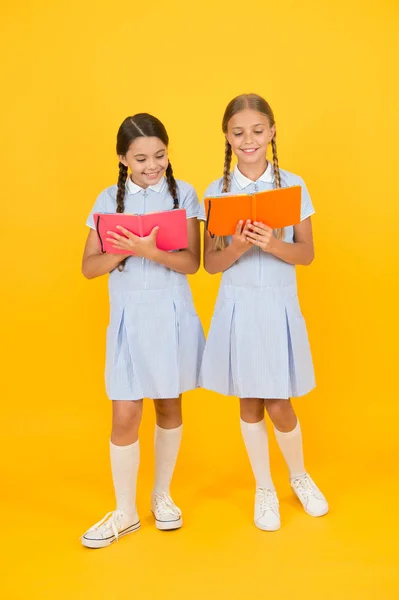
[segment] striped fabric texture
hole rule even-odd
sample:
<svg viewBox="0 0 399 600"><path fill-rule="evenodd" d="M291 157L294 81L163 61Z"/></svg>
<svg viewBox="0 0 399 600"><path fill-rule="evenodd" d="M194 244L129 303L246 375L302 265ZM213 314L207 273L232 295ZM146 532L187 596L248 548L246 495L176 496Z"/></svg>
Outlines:
<svg viewBox="0 0 399 600"><path fill-rule="evenodd" d="M145 397L156 399L177 397L181 393L198 387L199 370L205 341L202 327L194 307L191 293L186 276L149 260L132 256L126 262L124 272L115 270L109 275L110 319L107 331L106 365L105 374L107 395L113 400L138 400ZM125 200L125 212L141 214L173 208L173 201L165 181L161 180L160 184L145 189L128 185ZM194 188L185 182L177 181L179 207L187 210L187 218L201 218L199 202ZM94 229L93 213L98 212L116 212L116 185L102 191L87 219L87 225Z"/></svg>
<svg viewBox="0 0 399 600"><path fill-rule="evenodd" d="M253 247L223 273L218 296L203 357L200 379L200 386L227 395L276 399L285 399L306 394L315 386L314 373L306 326L297 296L296 270L294 266L264 252L259 247ZM258 181L253 182L242 175L236 168L231 175L230 192L247 193L272 189L275 185L271 163ZM282 187L302 185L301 220L306 219L315 212L308 192L302 178L280 169ZM222 178L208 186L205 197L222 193ZM290 243L294 242L294 227L287 227L285 231L284 241Z"/></svg>

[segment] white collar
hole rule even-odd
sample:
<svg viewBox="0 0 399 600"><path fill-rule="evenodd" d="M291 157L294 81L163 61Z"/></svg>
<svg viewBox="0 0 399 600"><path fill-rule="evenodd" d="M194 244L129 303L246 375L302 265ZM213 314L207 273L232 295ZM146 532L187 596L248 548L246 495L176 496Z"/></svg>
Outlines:
<svg viewBox="0 0 399 600"><path fill-rule="evenodd" d="M240 189L243 189L251 184L255 183L254 182L242 174L236 165L233 171L233 176ZM267 167L263 174L259 177L258 181L269 183L274 183L274 175L272 163L269 160Z"/></svg>
<svg viewBox="0 0 399 600"><path fill-rule="evenodd" d="M143 188L142 188L133 182L129 176L126 181L126 188L128 193L131 194L136 194L143 190ZM148 189L152 190L158 193L162 192L163 189L165 185L166 181L165 177L163 176L158 183L154 185L148 186L147 190Z"/></svg>

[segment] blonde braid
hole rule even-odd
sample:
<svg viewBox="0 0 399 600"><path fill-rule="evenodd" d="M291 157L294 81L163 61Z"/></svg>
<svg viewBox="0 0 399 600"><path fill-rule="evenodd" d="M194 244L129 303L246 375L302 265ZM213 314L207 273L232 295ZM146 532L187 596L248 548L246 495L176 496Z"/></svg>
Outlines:
<svg viewBox="0 0 399 600"><path fill-rule="evenodd" d="M275 133L271 141L273 156L273 166L275 182L275 187L279 189L281 188L281 179L278 161L277 150L276 137ZM284 238L284 229L279 228L275 230L276 237L280 240Z"/></svg>
<svg viewBox="0 0 399 600"><path fill-rule="evenodd" d="M230 171L232 155L232 148L226 137L225 144L225 156L223 176L223 182L222 193L226 193L229 192L230 186Z"/></svg>
<svg viewBox="0 0 399 600"><path fill-rule="evenodd" d="M227 193L230 189L230 181L231 177L230 173L232 154L232 148L226 137L225 144L225 155L223 176L223 180L222 193ZM214 245L216 250L222 250L227 246L225 237L219 236L215 237Z"/></svg>

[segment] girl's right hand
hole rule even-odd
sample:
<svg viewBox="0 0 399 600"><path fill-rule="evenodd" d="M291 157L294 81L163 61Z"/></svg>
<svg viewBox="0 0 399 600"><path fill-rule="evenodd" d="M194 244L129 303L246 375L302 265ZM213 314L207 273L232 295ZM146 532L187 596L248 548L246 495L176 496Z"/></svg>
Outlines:
<svg viewBox="0 0 399 600"><path fill-rule="evenodd" d="M248 227L251 223L250 219L245 222L241 220L238 222L235 233L232 237L232 241L230 247L241 256L243 254L254 245L247 239L247 235L251 233Z"/></svg>

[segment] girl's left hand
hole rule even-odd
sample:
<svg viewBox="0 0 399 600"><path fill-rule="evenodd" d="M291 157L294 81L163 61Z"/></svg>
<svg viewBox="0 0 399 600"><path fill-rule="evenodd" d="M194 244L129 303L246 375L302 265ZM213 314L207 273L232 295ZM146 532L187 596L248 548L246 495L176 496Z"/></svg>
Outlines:
<svg viewBox="0 0 399 600"><path fill-rule="evenodd" d="M130 232L122 226L115 227L120 231L122 235L109 231L107 232L108 236L107 240L113 244L113 248L129 252L133 252L135 256L152 260L155 256L157 249L156 241L157 233L159 228L155 227L147 237L141 237L137 236Z"/></svg>
<svg viewBox="0 0 399 600"><path fill-rule="evenodd" d="M247 236L247 238L250 242L259 247L265 252L271 252L271 246L274 240L273 229L266 225L259 222L255 222L248 225L250 232Z"/></svg>

